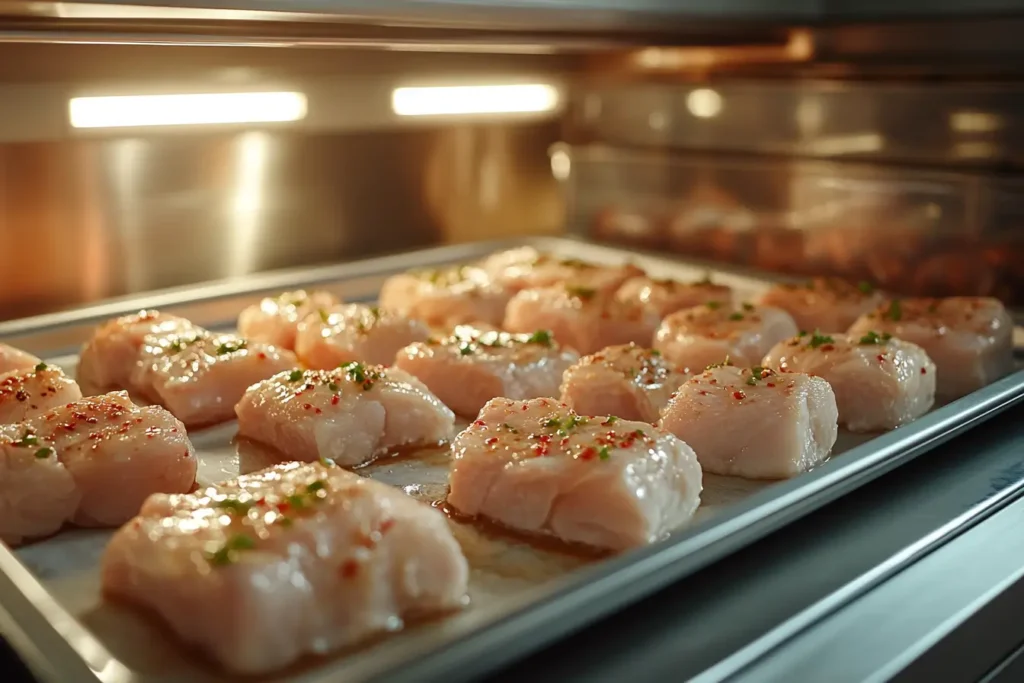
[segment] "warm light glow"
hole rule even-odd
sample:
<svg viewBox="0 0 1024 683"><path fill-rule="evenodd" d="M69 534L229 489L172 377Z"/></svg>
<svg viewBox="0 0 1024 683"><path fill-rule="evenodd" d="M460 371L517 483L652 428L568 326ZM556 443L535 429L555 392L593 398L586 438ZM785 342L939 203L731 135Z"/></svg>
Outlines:
<svg viewBox="0 0 1024 683"><path fill-rule="evenodd" d="M543 84L525 84L519 85L456 86L448 87L407 87L394 89L392 96L393 111L400 116L415 116L502 113L532 113L553 111L558 103L558 91L554 86Z"/></svg>
<svg viewBox="0 0 1024 683"><path fill-rule="evenodd" d="M307 105L305 94L296 92L254 92L250 93L229 93L87 97L71 98L69 105L70 122L73 128L90 128L254 123L296 121L306 117Z"/></svg>
<svg viewBox="0 0 1024 683"><path fill-rule="evenodd" d="M721 111L723 107L723 101L721 96L717 91L706 88L692 90L688 95L686 101L687 107L693 116L700 118L712 118L718 115Z"/></svg>

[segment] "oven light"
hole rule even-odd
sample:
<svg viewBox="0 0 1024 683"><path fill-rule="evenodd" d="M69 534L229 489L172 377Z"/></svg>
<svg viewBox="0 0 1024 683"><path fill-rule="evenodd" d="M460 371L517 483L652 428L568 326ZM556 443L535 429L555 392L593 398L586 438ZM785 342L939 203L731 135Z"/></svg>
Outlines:
<svg viewBox="0 0 1024 683"><path fill-rule="evenodd" d="M93 128L255 123L296 121L305 118L307 111L306 95L296 92L251 92L247 93L226 93L84 97L72 98L69 103L70 124L75 128Z"/></svg>
<svg viewBox="0 0 1024 683"><path fill-rule="evenodd" d="M466 114L536 113L553 111L557 106L560 94L554 86L545 84L521 84L514 85L459 86L443 87L404 87L395 89L392 94L392 106L394 113L400 116L455 115Z"/></svg>

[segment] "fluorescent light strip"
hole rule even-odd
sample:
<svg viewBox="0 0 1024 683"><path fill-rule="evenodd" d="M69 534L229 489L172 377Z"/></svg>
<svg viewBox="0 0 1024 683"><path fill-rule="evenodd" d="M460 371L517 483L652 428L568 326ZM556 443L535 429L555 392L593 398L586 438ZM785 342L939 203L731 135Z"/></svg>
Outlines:
<svg viewBox="0 0 1024 683"><path fill-rule="evenodd" d="M519 85L494 85L438 87L406 87L394 89L392 96L393 113L402 116L456 115L546 112L553 111L558 104L559 94L555 86L544 84L523 84Z"/></svg>
<svg viewBox="0 0 1024 683"><path fill-rule="evenodd" d="M69 103L70 124L75 128L96 128L256 123L296 121L305 118L307 111L306 95L298 92L251 92L247 93L227 93L85 97L72 98Z"/></svg>

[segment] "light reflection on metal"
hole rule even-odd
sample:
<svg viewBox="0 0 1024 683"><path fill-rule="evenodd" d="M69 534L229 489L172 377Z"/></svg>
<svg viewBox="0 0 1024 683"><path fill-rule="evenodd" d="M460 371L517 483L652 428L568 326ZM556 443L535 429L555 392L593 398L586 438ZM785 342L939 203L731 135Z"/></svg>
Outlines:
<svg viewBox="0 0 1024 683"><path fill-rule="evenodd" d="M392 109L398 116L442 116L449 115L546 113L554 111L559 103L559 91L551 84L512 84L506 85L440 86L436 87L401 87L394 90L392 96Z"/></svg>
<svg viewBox="0 0 1024 683"><path fill-rule="evenodd" d="M721 111L723 107L723 100L720 94L715 90L708 88L701 88L693 90L689 93L686 100L687 108L693 116L700 118L712 118L718 115Z"/></svg>
<svg viewBox="0 0 1024 683"><path fill-rule="evenodd" d="M69 117L72 128L117 128L126 127L260 123L297 121L305 118L307 111L306 95L298 92L247 92L243 93L215 93L94 97L75 97L69 101Z"/></svg>
<svg viewBox="0 0 1024 683"><path fill-rule="evenodd" d="M960 111L950 114L950 127L957 132L966 133L984 133L993 132L1003 127L1004 123L1002 117L996 114L979 111Z"/></svg>
<svg viewBox="0 0 1024 683"><path fill-rule="evenodd" d="M257 268L256 247L258 242L261 218L263 210L264 182L267 168L270 143L268 134L251 130L237 138L237 175L234 192L232 221L233 227L231 239L232 251L228 268L231 275L238 276L253 272Z"/></svg>
<svg viewBox="0 0 1024 683"><path fill-rule="evenodd" d="M692 47L647 47L631 54L632 67L647 71L661 71L702 70L733 65L802 62L810 60L815 52L812 33L802 29L795 29L790 31L785 41L778 44L758 45Z"/></svg>

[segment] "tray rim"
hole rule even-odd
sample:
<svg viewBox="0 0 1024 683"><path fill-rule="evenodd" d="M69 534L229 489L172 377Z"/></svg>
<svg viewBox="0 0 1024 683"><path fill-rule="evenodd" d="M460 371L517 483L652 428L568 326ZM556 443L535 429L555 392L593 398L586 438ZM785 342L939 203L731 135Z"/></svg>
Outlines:
<svg viewBox="0 0 1024 683"><path fill-rule="evenodd" d="M1024 400L1024 373L1023 369L965 397L937 409L905 427L875 437L804 475L770 486L662 542L571 572L552 593L513 610L482 628L415 659L399 662L372 678L383 681L472 680L634 602L731 554ZM409 268L469 260L501 248L530 245L538 248L584 246L611 256L639 257L677 266L712 268L722 274L762 281L792 279L695 260L667 258L663 255L573 238L543 237L512 239L437 247L337 265L273 272L246 278L184 287L117 299L64 312L0 323L0 339L87 324L145 307L181 305L365 277L380 277ZM133 676L91 633L67 612L6 546L0 544L0 608L24 638L11 638L11 645L34 671L50 671L56 680L92 680L121 683ZM329 664L315 674L316 681L330 678Z"/></svg>

